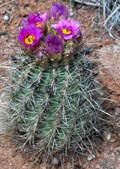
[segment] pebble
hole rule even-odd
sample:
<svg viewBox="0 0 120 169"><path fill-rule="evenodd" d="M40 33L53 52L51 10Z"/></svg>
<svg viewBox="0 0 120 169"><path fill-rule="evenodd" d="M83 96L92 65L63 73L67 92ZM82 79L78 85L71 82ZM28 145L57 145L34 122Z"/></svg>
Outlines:
<svg viewBox="0 0 120 169"><path fill-rule="evenodd" d="M59 165L59 160L57 158L53 158L52 163L54 165Z"/></svg>
<svg viewBox="0 0 120 169"><path fill-rule="evenodd" d="M120 108L118 107L116 107L115 110L115 115L120 115Z"/></svg>
<svg viewBox="0 0 120 169"><path fill-rule="evenodd" d="M5 20L3 21L8 21L9 20L9 16L8 15L4 15L3 19Z"/></svg>
<svg viewBox="0 0 120 169"><path fill-rule="evenodd" d="M74 16L74 13L72 7L69 11L69 13L70 17Z"/></svg>
<svg viewBox="0 0 120 169"><path fill-rule="evenodd" d="M104 131L104 137L107 138L105 139L109 141L111 138L111 133L108 131Z"/></svg>
<svg viewBox="0 0 120 169"><path fill-rule="evenodd" d="M5 36L3 35L1 36L0 37L3 39L5 39Z"/></svg>
<svg viewBox="0 0 120 169"><path fill-rule="evenodd" d="M94 154L90 154L87 158L88 161L93 161L91 160L95 159L95 155Z"/></svg>
<svg viewBox="0 0 120 169"><path fill-rule="evenodd" d="M46 167L42 167L42 169L48 169Z"/></svg>

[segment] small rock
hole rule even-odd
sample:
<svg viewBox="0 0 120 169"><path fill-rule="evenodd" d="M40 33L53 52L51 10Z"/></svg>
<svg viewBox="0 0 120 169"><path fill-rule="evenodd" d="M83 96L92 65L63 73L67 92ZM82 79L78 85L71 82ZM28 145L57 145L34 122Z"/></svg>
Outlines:
<svg viewBox="0 0 120 169"><path fill-rule="evenodd" d="M59 160L55 158L53 158L52 163L52 165L56 165L54 166L59 165Z"/></svg>
<svg viewBox="0 0 120 169"><path fill-rule="evenodd" d="M5 39L5 36L0 36L2 39Z"/></svg>
<svg viewBox="0 0 120 169"><path fill-rule="evenodd" d="M3 19L5 20L3 21L8 21L9 20L9 16L8 15L4 15Z"/></svg>
<svg viewBox="0 0 120 169"><path fill-rule="evenodd" d="M120 115L120 108L118 107L116 107L115 110L115 115Z"/></svg>
<svg viewBox="0 0 120 169"><path fill-rule="evenodd" d="M95 159L95 155L94 154L90 154L87 158L88 161L93 161L91 160Z"/></svg>
<svg viewBox="0 0 120 169"><path fill-rule="evenodd" d="M70 17L74 16L74 13L72 7L69 11L69 13Z"/></svg>
<svg viewBox="0 0 120 169"><path fill-rule="evenodd" d="M108 142L111 138L111 133L108 131L104 131L104 135L107 141L108 139Z"/></svg>
<svg viewBox="0 0 120 169"><path fill-rule="evenodd" d="M48 169L46 167L42 167L42 169Z"/></svg>

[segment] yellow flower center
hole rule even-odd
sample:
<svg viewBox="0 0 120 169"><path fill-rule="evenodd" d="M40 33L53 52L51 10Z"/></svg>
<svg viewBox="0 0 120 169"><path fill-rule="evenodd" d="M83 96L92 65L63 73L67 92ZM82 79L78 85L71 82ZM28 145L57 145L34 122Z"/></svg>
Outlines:
<svg viewBox="0 0 120 169"><path fill-rule="evenodd" d="M36 37L32 35L28 35L25 39L26 40L24 40L26 44L33 44L35 38Z"/></svg>
<svg viewBox="0 0 120 169"><path fill-rule="evenodd" d="M67 28L62 28L62 33L65 34L70 34L71 32L72 31Z"/></svg>
<svg viewBox="0 0 120 169"><path fill-rule="evenodd" d="M36 25L37 27L41 27L41 23L39 22L37 22Z"/></svg>

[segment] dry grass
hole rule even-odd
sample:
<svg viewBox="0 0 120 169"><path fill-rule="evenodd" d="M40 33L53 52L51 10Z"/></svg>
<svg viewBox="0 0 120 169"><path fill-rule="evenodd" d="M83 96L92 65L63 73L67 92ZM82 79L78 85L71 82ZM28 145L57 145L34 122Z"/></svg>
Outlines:
<svg viewBox="0 0 120 169"><path fill-rule="evenodd" d="M0 134L6 133L6 130L9 125L10 121L10 119L7 107L9 98L4 94L6 93L2 93L0 96Z"/></svg>
<svg viewBox="0 0 120 169"><path fill-rule="evenodd" d="M93 6L102 8L103 13L103 17L104 21L103 20L103 25L107 30L110 36L116 40L120 40L120 35L119 37L120 29L120 0L75 0L75 2L80 2L78 3L84 4L90 6L90 5Z"/></svg>

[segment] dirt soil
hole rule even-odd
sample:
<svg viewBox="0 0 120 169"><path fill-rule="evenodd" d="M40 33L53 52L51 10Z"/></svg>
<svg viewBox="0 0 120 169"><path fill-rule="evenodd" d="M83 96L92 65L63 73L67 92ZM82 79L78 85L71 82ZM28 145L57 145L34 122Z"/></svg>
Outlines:
<svg viewBox="0 0 120 169"><path fill-rule="evenodd" d="M35 1L27 0L10 0L12 1L4 0L0 0L0 19L1 23L0 30L0 75L0 93L3 89L4 85L6 82L5 78L7 75L5 67L9 66L11 63L11 57L16 56L14 55L19 55L19 45L17 41L18 28L17 28L23 16L26 16L29 12L34 11L38 11L43 12L49 9L50 5L53 0L33 0ZM114 111L114 117L111 121L116 125L105 134L106 142L103 142L101 151L96 151L96 158L90 161L87 160L87 158L83 159L76 165L75 169L119 169L120 165L120 134L118 129L120 129L120 109L118 104ZM103 47L109 46L111 44L115 44L115 41L109 37L105 30L102 26L102 20L97 16L98 12L97 8L85 6L78 4L74 13L74 15L80 23L81 27L81 31L83 35L83 40L85 44L96 49L100 49ZM16 152L16 148L14 142L11 137L5 134L0 134L0 169L45 169L47 166L38 164L39 165L34 166L30 160L26 160L25 156L18 152ZM64 168L73 169L72 164L67 164ZM67 0L63 2L70 8L68 1ZM108 85L110 80L108 80ZM105 82L104 85L107 86Z"/></svg>

